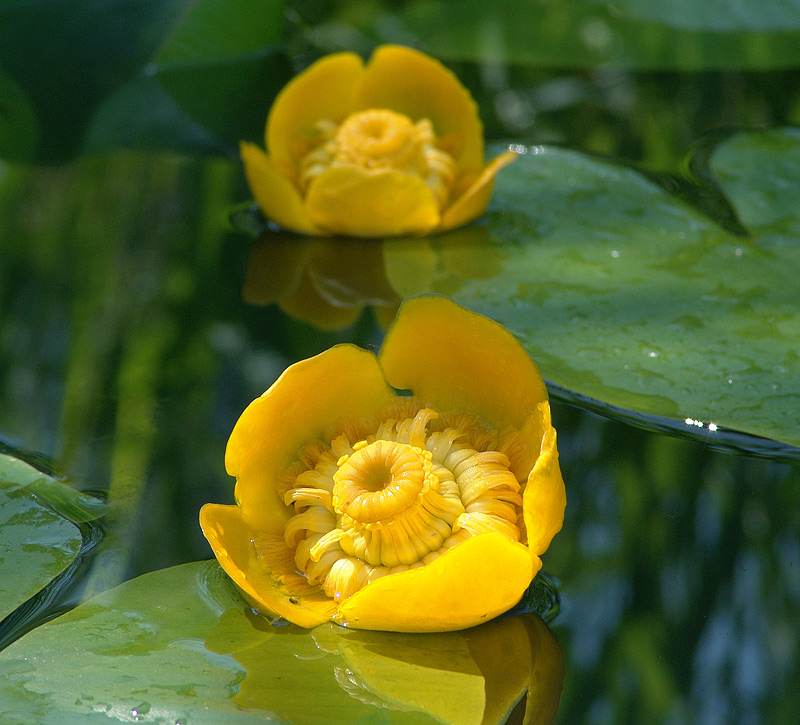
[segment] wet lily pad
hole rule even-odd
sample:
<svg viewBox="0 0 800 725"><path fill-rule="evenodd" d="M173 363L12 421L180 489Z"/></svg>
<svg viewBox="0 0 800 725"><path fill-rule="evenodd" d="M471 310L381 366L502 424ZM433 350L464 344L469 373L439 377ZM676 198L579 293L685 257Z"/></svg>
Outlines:
<svg viewBox="0 0 800 725"><path fill-rule="evenodd" d="M29 486L45 479L42 473L26 463L10 456L0 454L0 621L38 592L72 564L80 551L82 540L80 530L72 522L43 503Z"/></svg>
<svg viewBox="0 0 800 725"><path fill-rule="evenodd" d="M734 135L712 152L706 174L720 185L711 196L726 198L745 235L728 230L686 200L677 198L635 170L560 148L529 148L499 176L484 235L466 231L430 240L387 243L384 250L388 279L400 294L438 291L504 324L522 341L549 381L584 398L636 413L672 420L676 427L713 433L720 426L800 447L800 377L798 371L800 321L800 129L785 128Z"/></svg>
<svg viewBox="0 0 800 725"><path fill-rule="evenodd" d="M69 613L34 630L0 653L0 720L25 724L44 722L74 723L120 721L213 723L305 722L462 723L501 722L531 685L527 701L532 724L554 719L563 680L562 654L552 634L535 614L499 620L465 632L436 635L405 635L350 631L331 624L309 631L289 626L276 626L251 611L215 562L198 562L144 575L86 602Z"/></svg>

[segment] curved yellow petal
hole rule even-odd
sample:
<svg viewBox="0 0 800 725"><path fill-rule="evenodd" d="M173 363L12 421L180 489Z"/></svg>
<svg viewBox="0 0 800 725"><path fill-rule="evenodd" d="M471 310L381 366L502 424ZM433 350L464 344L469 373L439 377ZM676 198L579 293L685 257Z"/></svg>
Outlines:
<svg viewBox="0 0 800 725"><path fill-rule="evenodd" d="M506 611L518 602L534 575L531 558L526 547L497 533L486 533L468 539L425 566L377 579L342 603L334 620L352 628L412 632L440 632L462 629L483 623Z"/></svg>
<svg viewBox="0 0 800 725"><path fill-rule="evenodd" d="M328 621L333 610L331 601L321 592L304 596L288 591L277 576L291 572L281 572L280 561L277 557L274 563L258 557L254 541L264 536L263 531L255 530L247 524L239 507L214 504L206 504L200 510L200 521L201 527L223 569L233 581L248 601L260 611L282 617L302 627L310 628ZM289 552L288 561L293 561Z"/></svg>
<svg viewBox="0 0 800 725"><path fill-rule="evenodd" d="M516 160L517 154L511 151L506 151L491 161L468 189L443 212L441 222L437 231L446 231L464 225L480 216L484 213L492 195L494 180L499 170Z"/></svg>
<svg viewBox="0 0 800 725"><path fill-rule="evenodd" d="M376 49L369 62L362 80L357 100L359 109L374 108L386 108L405 114L415 121L426 118L432 121L440 146L454 158L462 169L480 169L483 165L483 130L476 105L470 94L453 73L438 61L420 52L407 47L386 45Z"/></svg>
<svg viewBox="0 0 800 725"><path fill-rule="evenodd" d="M509 425L521 430L547 397L547 392L541 375L526 351L508 330L492 320L468 310L444 296L422 295L404 300L393 324L387 332L379 357L388 381L396 388L411 390L416 396L442 410L456 410L477 413L499 430ZM533 440L541 441L541 431Z"/></svg>
<svg viewBox="0 0 800 725"><path fill-rule="evenodd" d="M306 207L310 218L316 226L331 233L362 237L395 236L405 234L425 234L437 226L440 219L438 208L432 192L421 177L398 171L369 169L350 165L329 168L312 181L307 192Z"/></svg>
<svg viewBox="0 0 800 725"><path fill-rule="evenodd" d="M243 288L243 298L250 304L264 305L273 304L296 292L300 287L305 269L320 243L317 239L299 239L293 234L267 232L258 239L251 249L248 257Z"/></svg>
<svg viewBox="0 0 800 725"><path fill-rule="evenodd" d="M258 146L245 142L240 142L240 151L249 185L255 199L265 216L269 219L285 229L302 234L320 235L325 233L316 227L307 215L302 198L298 190L274 165L272 161Z"/></svg>
<svg viewBox="0 0 800 725"><path fill-rule="evenodd" d="M275 489L276 478L296 459L298 450L308 442L323 436L327 428L346 416L371 417L394 396L392 389L388 386L374 354L350 344L336 346L316 356L291 365L269 389L247 407L234 427L226 449L225 462L228 473L237 477L236 500L242 506L245 519L253 529L273 529L276 523L287 521L291 513Z"/></svg>
<svg viewBox="0 0 800 725"><path fill-rule="evenodd" d="M529 475L523 494L523 508L528 547L534 556L544 553L555 535L562 528L566 501L566 492L559 464L555 430L550 423L549 403L545 402L541 407L545 431L542 441L541 453Z"/></svg>
<svg viewBox="0 0 800 725"><path fill-rule="evenodd" d="M293 79L278 95L269 112L266 127L266 147L277 169L292 181L297 181L299 160L311 150L319 135L318 122L324 120L338 124L355 109L358 84L364 72L363 60L355 53L338 53L322 58Z"/></svg>

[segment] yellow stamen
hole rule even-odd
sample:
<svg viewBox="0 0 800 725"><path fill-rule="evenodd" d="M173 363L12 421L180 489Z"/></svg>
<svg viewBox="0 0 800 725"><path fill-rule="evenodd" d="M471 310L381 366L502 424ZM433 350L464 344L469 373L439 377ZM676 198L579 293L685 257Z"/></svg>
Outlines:
<svg viewBox="0 0 800 725"><path fill-rule="evenodd" d="M492 531L516 541L524 540L521 484L510 470L507 454L485 446L508 437L482 425L476 418L452 412L439 413L408 398L396 398L378 421L333 426L328 443L312 442L302 448L303 463L294 462L282 477L296 476L284 497L293 514L283 530L286 543L294 552L294 563L310 584L320 585L327 596L339 602L377 578L426 565L467 538Z"/></svg>
<svg viewBox="0 0 800 725"><path fill-rule="evenodd" d="M329 168L344 166L356 166L369 170L395 170L419 176L432 191L440 209L446 205L455 180L456 164L453 158L437 146L437 140L430 120L423 119L415 123L407 116L385 109L371 109L351 114L338 126L327 120L317 125L320 135L319 143L302 160L299 180L302 190L306 191L311 182Z"/></svg>

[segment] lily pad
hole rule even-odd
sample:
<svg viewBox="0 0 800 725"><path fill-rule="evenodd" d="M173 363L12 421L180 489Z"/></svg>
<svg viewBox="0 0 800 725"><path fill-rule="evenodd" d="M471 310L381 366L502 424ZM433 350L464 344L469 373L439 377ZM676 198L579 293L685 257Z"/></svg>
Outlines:
<svg viewBox="0 0 800 725"><path fill-rule="evenodd" d="M16 161L63 161L83 152L129 146L181 150L207 154L233 153L239 138L261 138L268 108L280 87L292 76L282 45L284 0L199 0L142 0L132 3L127 0L20 0L16 2L0 2L0 132L0 156Z"/></svg>
<svg viewBox="0 0 800 725"><path fill-rule="evenodd" d="M0 117L9 115L16 137L0 138L0 152L13 160L22 161L37 159L59 160L69 157L79 149L86 129L95 111L107 96L126 82L152 57L189 4L187 0L143 0L134 4L124 0L111 0L101 3L88 0L20 0L16 2L0 2L0 74L6 76L0 83L0 89L12 88L14 92L0 101Z"/></svg>
<svg viewBox="0 0 800 725"><path fill-rule="evenodd" d="M549 147L523 148L521 157L499 175L486 225L428 240L387 242L384 251L388 280L401 295L432 291L448 294L469 308L498 320L520 339L550 382L584 398L640 414L671 420L676 428L712 434L721 427L800 447L800 381L799 370L800 307L800 129L786 128L737 134L723 142L711 153L705 183L718 182L709 197L726 199L746 236L728 230L684 199L677 198L638 171L572 151Z"/></svg>
<svg viewBox="0 0 800 725"><path fill-rule="evenodd" d="M0 621L67 569L77 557L81 547L82 537L78 527L43 503L29 486L43 479L43 474L28 464L0 453Z"/></svg>
<svg viewBox="0 0 800 725"><path fill-rule="evenodd" d="M502 619L465 632L436 635L404 635L351 631L329 624L310 631L275 625L251 611L215 562L196 562L145 575L98 596L61 617L34 630L0 653L0 720L18 723L77 723L118 721L216 723L304 722L457 723L501 722L531 684L527 702L535 723L554 719L563 679L561 651L552 634L536 615ZM65 652L73 653L65 667Z"/></svg>
<svg viewBox="0 0 800 725"><path fill-rule="evenodd" d="M546 0L497 0L489 5L481 0L420 0L398 11L398 21L432 53L444 59L524 64L542 67L582 68L610 65L641 69L696 70L718 68L763 69L796 67L800 59L800 2L794 0L715 0L699 3L692 0L681 0L665 3L658 0L624 0L612 3L596 0L556 3Z"/></svg>

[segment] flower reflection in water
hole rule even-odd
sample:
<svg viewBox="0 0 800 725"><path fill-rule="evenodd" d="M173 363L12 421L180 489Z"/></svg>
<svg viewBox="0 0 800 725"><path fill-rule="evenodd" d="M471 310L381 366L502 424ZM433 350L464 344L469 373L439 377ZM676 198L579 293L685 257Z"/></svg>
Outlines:
<svg viewBox="0 0 800 725"><path fill-rule="evenodd" d="M489 278L498 272L498 253L485 226L473 225L431 238L374 240L304 237L284 232L266 231L261 234L250 251L243 288L244 302L255 305L277 304L290 317L325 331L345 329L357 321L365 308L371 308L379 325L385 330L395 315L403 297L435 290L454 295L465 280Z"/></svg>
<svg viewBox="0 0 800 725"><path fill-rule="evenodd" d="M288 721L329 722L354 713L352 698L368 707L428 715L433 721L456 724L503 723L512 711L523 716L519 721L532 725L555 722L564 676L562 653L555 636L535 613L499 619L469 630L437 634L403 634L350 630L326 624L308 632L291 627L276 628L248 610L233 608L224 611L204 644L213 653L232 656L245 672L233 699L240 707L271 711ZM287 697L285 681L296 683L299 689ZM325 697L320 697L317 687L326 682ZM333 679L339 687L331 687Z"/></svg>
<svg viewBox="0 0 800 725"><path fill-rule="evenodd" d="M247 303L258 305L278 304L289 316L323 330L339 330L354 324L365 307L371 307L382 327L386 328L396 314L401 299L388 283L384 270L383 251L381 242L347 239L330 239L305 237L279 232L265 232L255 243L249 255L242 295Z"/></svg>

